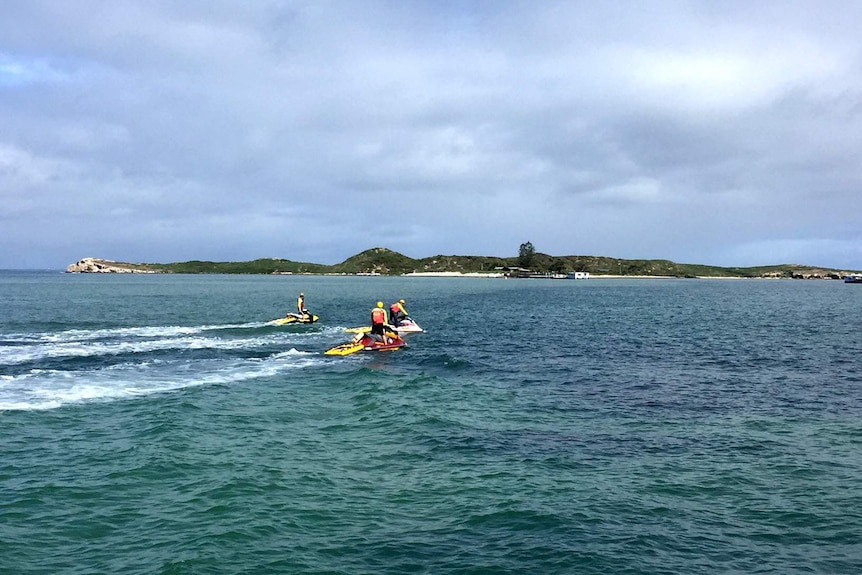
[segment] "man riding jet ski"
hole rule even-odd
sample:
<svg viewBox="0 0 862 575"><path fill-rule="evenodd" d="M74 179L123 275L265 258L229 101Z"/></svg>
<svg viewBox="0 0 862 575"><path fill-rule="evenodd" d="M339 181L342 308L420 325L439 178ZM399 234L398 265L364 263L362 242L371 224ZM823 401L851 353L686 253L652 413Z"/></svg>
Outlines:
<svg viewBox="0 0 862 575"><path fill-rule="evenodd" d="M376 307L371 310L371 327L369 331L357 333L351 342L336 346L326 351L326 355L346 355L361 351L387 351L397 349L406 345L405 341L399 336L394 327L388 323L383 303L378 301Z"/></svg>

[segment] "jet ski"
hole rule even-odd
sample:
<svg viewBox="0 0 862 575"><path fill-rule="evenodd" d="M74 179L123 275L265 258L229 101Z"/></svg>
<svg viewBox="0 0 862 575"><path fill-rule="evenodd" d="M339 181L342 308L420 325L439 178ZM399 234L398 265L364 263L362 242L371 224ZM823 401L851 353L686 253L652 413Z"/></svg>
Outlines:
<svg viewBox="0 0 862 575"><path fill-rule="evenodd" d="M396 324L396 330L399 334L404 333L421 333L424 331L413 319L409 317L405 317Z"/></svg>
<svg viewBox="0 0 862 575"><path fill-rule="evenodd" d="M309 324L318 321L319 317L317 315L309 314L289 313L284 317L267 322L271 325L284 325L300 323L305 324Z"/></svg>
<svg viewBox="0 0 862 575"><path fill-rule="evenodd" d="M369 333L363 333L360 339L338 345L325 351L324 355L338 355L343 356L348 355L362 351L393 351L406 346L406 342L396 334L387 331L385 341L380 341L379 336L375 336Z"/></svg>
<svg viewBox="0 0 862 575"><path fill-rule="evenodd" d="M399 335L409 333L421 333L424 331L415 321L408 317L401 320L398 325L394 326ZM369 332L371 328L368 325L363 327L349 328L346 331L353 333L365 333Z"/></svg>

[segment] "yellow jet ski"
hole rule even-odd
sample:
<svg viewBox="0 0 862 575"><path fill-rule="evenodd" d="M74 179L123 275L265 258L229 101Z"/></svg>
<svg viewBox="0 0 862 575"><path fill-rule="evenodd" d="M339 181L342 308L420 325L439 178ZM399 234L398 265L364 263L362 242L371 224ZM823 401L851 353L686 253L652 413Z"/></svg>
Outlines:
<svg viewBox="0 0 862 575"><path fill-rule="evenodd" d="M267 322L271 325L307 324L310 324L318 321L319 317L317 315L309 314L289 313L284 317Z"/></svg>

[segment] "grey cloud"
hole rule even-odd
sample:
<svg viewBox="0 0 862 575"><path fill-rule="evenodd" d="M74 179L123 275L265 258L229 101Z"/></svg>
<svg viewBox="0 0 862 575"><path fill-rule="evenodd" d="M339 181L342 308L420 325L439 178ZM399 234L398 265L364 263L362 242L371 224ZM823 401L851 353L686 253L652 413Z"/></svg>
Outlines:
<svg viewBox="0 0 862 575"><path fill-rule="evenodd" d="M4 230L0 267L59 267L86 255L149 261L277 257L333 263L371 246L384 245L418 258L443 252L512 255L527 238L542 252L660 258L725 265L751 265L794 261L862 269L857 194L862 179L854 151L859 149L862 46L853 24L862 9L843 3L709 2L606 4L585 3L293 2L131 2L15 3L0 22L0 223ZM406 213L369 239L380 207Z"/></svg>

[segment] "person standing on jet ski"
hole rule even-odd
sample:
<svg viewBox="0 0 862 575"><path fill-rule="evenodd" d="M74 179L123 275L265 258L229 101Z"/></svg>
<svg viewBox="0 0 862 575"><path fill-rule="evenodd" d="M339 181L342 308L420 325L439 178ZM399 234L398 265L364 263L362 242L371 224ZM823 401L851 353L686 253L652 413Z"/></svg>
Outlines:
<svg viewBox="0 0 862 575"><path fill-rule="evenodd" d="M371 312L371 328L370 333L380 341L386 343L385 329L394 330L394 327L389 324L383 302L379 301Z"/></svg>
<svg viewBox="0 0 862 575"><path fill-rule="evenodd" d="M400 325L402 321L408 317L408 313L404 307L405 302L404 298L390 305L390 311L389 315L390 319L390 323L396 327Z"/></svg>
<svg viewBox="0 0 862 575"><path fill-rule="evenodd" d="M309 311L305 308L304 299L304 293L301 292L297 300L297 308L301 321L311 317Z"/></svg>

